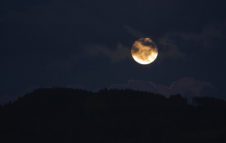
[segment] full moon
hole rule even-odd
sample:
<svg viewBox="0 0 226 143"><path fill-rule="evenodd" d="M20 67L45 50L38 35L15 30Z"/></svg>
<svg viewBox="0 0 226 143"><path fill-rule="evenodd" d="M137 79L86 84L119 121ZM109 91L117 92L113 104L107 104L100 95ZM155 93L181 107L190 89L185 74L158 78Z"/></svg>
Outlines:
<svg viewBox="0 0 226 143"><path fill-rule="evenodd" d="M132 56L134 60L138 63L143 65L147 65L155 61L158 55L158 50L156 45L152 39L148 38L141 38L137 40L136 40L133 45L131 51Z"/></svg>

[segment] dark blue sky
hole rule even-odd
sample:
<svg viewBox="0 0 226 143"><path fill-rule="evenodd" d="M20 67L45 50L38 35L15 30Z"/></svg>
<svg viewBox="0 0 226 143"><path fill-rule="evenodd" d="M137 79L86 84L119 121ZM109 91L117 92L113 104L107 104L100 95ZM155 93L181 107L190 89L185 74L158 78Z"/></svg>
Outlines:
<svg viewBox="0 0 226 143"><path fill-rule="evenodd" d="M226 63L224 56L226 52L226 2L223 0L212 1L208 0L143 0L99 0L95 1L79 0L74 1L64 0L65 1L57 0L52 1L48 0L4 0L0 2L0 24L1 28L0 33L0 97L1 103L7 100L23 94L35 88L56 86L77 87L92 89L108 87L127 87L150 90L155 86L155 91L163 93L173 93L178 92L193 96L198 96L207 94L216 97L226 97L225 81ZM134 62L130 55L130 48L134 41L141 36L151 37L156 43L159 49L159 56L156 62L148 66L141 66Z"/></svg>

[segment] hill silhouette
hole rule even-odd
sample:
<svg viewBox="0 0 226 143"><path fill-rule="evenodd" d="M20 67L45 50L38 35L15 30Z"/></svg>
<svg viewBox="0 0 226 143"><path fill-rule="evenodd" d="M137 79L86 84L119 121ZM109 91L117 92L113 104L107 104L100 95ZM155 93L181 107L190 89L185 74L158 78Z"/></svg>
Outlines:
<svg viewBox="0 0 226 143"><path fill-rule="evenodd" d="M188 104L186 99L179 95L174 95L167 97L158 94L129 90L110 90L104 89L97 92L92 92L78 89L56 88L47 88L45 89L38 89L31 93L19 98L14 102L0 107L0 127L1 143L13 143L17 142L28 143L51 143L88 143L92 142L103 143L189 143L222 143L226 142L226 101L208 97L199 97L193 98L193 104Z"/></svg>

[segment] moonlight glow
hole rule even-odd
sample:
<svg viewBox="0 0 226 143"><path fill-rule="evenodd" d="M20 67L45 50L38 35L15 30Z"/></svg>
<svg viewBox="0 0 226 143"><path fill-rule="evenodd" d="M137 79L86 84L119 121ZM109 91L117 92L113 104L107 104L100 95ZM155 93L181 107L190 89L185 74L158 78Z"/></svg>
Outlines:
<svg viewBox="0 0 226 143"><path fill-rule="evenodd" d="M133 58L136 62L140 64L145 65L149 64L155 61L158 55L158 52L156 44L151 40L153 39L147 38L141 38L134 42L134 43L132 47L131 52Z"/></svg>

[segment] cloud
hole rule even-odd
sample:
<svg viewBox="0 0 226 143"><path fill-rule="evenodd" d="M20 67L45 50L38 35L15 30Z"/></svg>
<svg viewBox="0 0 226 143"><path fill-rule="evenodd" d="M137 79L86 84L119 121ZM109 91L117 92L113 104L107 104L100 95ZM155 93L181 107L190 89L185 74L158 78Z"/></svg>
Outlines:
<svg viewBox="0 0 226 143"><path fill-rule="evenodd" d="M202 29L198 32L170 32L166 33L160 38L158 40L159 49L162 50L163 59L170 59L174 58L188 60L195 57L200 57L200 54L208 54L214 52L215 52L216 49L223 48L226 46L224 41L226 40L226 23L222 23L220 24L211 24L207 25ZM205 53L202 52L205 51Z"/></svg>
<svg viewBox="0 0 226 143"><path fill-rule="evenodd" d="M178 93L186 96L192 95L193 96L202 96L202 95L204 92L204 90L213 90L214 88L214 86L209 82L197 80L193 78L191 78L185 77L187 78L183 78L176 81L172 83L169 87L169 88L174 94Z"/></svg>
<svg viewBox="0 0 226 143"><path fill-rule="evenodd" d="M140 31L137 30L127 25L124 26L124 27L128 33L135 37L136 38L146 37L145 36L145 34Z"/></svg>
<svg viewBox="0 0 226 143"><path fill-rule="evenodd" d="M161 59L161 60L176 59L185 59L186 55L185 53L180 50L175 41L174 41L168 37L160 37L162 38L158 39L158 43L161 54L160 53Z"/></svg>
<svg viewBox="0 0 226 143"><path fill-rule="evenodd" d="M119 43L114 47L116 48L111 48L107 46L98 44L94 44L86 45L82 47L83 51L83 55L84 55L90 58L103 57L104 57L108 59L113 62L119 62L130 58L131 57L130 53L130 49L129 48L125 46L120 43Z"/></svg>
<svg viewBox="0 0 226 143"><path fill-rule="evenodd" d="M189 77L185 77L171 83L170 85L158 84L151 81L130 80L126 83L122 84L116 84L109 87L109 88L124 89L131 89L145 91L157 93L162 94L167 96L171 95L180 94L184 96L191 97L196 96L194 97L201 96L212 96L209 94L215 93L216 89L215 88L210 82L202 81Z"/></svg>

